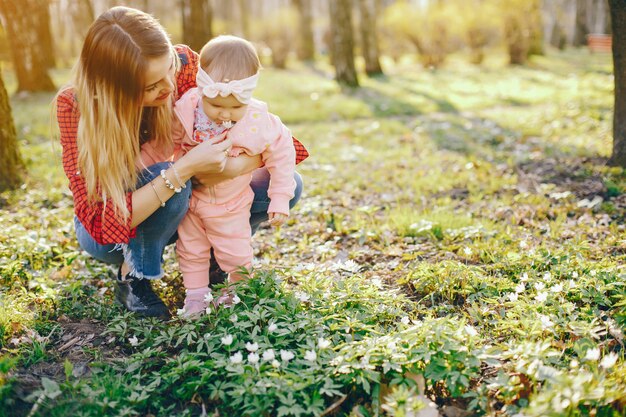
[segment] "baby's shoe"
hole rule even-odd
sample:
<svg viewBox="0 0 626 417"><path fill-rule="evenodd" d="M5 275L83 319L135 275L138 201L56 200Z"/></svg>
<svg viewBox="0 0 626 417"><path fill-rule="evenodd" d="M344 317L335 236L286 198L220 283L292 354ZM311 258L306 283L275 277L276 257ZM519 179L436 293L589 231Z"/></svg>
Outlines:
<svg viewBox="0 0 626 417"><path fill-rule="evenodd" d="M182 316L186 318L193 318L202 315L205 311L208 305L207 298L210 294L210 290L208 286L195 289L186 289L186 296L183 309Z"/></svg>

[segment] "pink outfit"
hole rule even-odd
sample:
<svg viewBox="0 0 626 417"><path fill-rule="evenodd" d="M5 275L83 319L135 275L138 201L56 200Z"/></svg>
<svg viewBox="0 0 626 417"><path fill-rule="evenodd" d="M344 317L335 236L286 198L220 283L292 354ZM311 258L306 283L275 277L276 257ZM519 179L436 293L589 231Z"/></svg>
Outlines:
<svg viewBox="0 0 626 417"><path fill-rule="evenodd" d="M249 268L252 260L251 231L249 222L250 210L254 194L249 185L252 177L249 173L210 187L193 188L189 211L178 227L177 251L185 288L198 288L208 285L210 251L212 247L218 263L224 272L232 273L242 266ZM228 137L234 142L230 157L243 152L249 155L260 155L271 176L268 194L271 200L268 212L289 214L289 202L294 195L295 150L290 132L282 123L278 117L268 112L267 104L253 99L248 106L244 117L229 130ZM175 144L180 147L174 158L178 158L202 140L203 136L194 132L195 112L202 97L198 89L191 89L178 100L174 108L175 118L172 131Z"/></svg>

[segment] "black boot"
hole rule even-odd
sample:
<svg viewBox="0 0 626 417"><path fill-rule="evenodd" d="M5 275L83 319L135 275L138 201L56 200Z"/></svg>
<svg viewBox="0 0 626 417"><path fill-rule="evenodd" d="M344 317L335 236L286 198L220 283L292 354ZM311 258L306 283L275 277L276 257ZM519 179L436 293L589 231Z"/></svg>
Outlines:
<svg viewBox="0 0 626 417"><path fill-rule="evenodd" d="M228 274L222 270L217 262L216 262L213 250L211 247L210 254L211 258L210 260L209 279L211 287L224 283L228 278Z"/></svg>
<svg viewBox="0 0 626 417"><path fill-rule="evenodd" d="M123 281L121 278L121 266L118 274L118 278L116 282L116 298L125 308L141 316L148 317L158 317L164 319L171 318L167 307L164 303L154 292L151 286L150 280L146 279L140 279L128 274Z"/></svg>

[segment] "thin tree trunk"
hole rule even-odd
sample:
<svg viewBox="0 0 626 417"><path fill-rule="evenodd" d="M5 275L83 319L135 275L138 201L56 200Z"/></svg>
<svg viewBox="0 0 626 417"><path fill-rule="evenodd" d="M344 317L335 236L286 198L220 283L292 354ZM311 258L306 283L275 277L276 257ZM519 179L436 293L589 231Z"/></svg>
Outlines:
<svg viewBox="0 0 626 417"><path fill-rule="evenodd" d="M17 139L16 130L14 126L9 99L4 83L3 79L0 74L0 191L17 188L21 183L21 178L24 166L20 156Z"/></svg>
<svg viewBox="0 0 626 417"><path fill-rule="evenodd" d="M212 38L212 8L209 0L182 0L183 38L183 42L195 51L199 52L203 45Z"/></svg>
<svg viewBox="0 0 626 417"><path fill-rule="evenodd" d="M611 12L611 17L613 38L612 47L614 70L615 97L614 106L613 135L613 152L609 162L613 165L617 165L626 168L626 2L623 0L609 0Z"/></svg>
<svg viewBox="0 0 626 417"><path fill-rule="evenodd" d="M48 25L48 31L40 30L44 20L49 17L49 13L44 13L44 9L47 10L48 4L46 0L21 0L19 3L13 0L0 0L0 12L9 42L11 46L11 52L14 68L18 81L18 91L52 91L57 90L48 73L48 65L44 49L47 45L51 45L51 36Z"/></svg>
<svg viewBox="0 0 626 417"><path fill-rule="evenodd" d="M36 13L39 20L35 27L40 41L42 43L41 50L43 54L43 60L47 69L51 69L56 66L56 62L54 50L54 45L51 33L50 22L50 13L49 6L50 8L49 0L43 0L39 2L41 3L40 13Z"/></svg>
<svg viewBox="0 0 626 417"><path fill-rule="evenodd" d="M246 0L238 0L239 11L242 34L243 38L250 39L250 32L249 5Z"/></svg>
<svg viewBox="0 0 626 417"><path fill-rule="evenodd" d="M311 4L311 0L293 0L293 3L298 10L299 20L299 26L298 31L299 35L299 39L297 51L297 55L300 60L307 61L313 61L315 52L313 28L313 17Z"/></svg>
<svg viewBox="0 0 626 417"><path fill-rule="evenodd" d="M581 46L586 45L586 37L589 33L588 22L588 0L576 0L576 7L575 30L573 41L573 46Z"/></svg>
<svg viewBox="0 0 626 417"><path fill-rule="evenodd" d="M336 74L335 78L337 82L343 85L351 87L356 87L359 85L355 67L354 56L354 45L352 19L351 0L329 0L329 6L331 37L332 59L335 69Z"/></svg>
<svg viewBox="0 0 626 417"><path fill-rule="evenodd" d="M543 23L540 0L532 0L529 10L530 14L529 19L530 19L529 24L530 34L528 55L544 55L544 46Z"/></svg>
<svg viewBox="0 0 626 417"><path fill-rule="evenodd" d="M360 12L360 26L362 53L365 61L365 71L368 76L375 76L383 73L380 63L379 54L378 34L377 29L377 0L358 0Z"/></svg>

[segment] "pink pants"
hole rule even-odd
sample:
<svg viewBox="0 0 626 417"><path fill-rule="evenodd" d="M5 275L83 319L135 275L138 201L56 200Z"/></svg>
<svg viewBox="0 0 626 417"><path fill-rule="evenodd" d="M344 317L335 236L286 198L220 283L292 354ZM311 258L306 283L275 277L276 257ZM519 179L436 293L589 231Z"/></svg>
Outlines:
<svg viewBox="0 0 626 417"><path fill-rule="evenodd" d="M254 194L249 186L242 193L230 200L222 204L212 204L203 199L199 191L193 191L189 210L178 227L179 238L176 245L177 254L185 288L190 289L204 287L209 285L210 250L213 249L216 260L223 271L230 273L238 270L240 266L250 268L253 255L251 243L250 210Z"/></svg>

